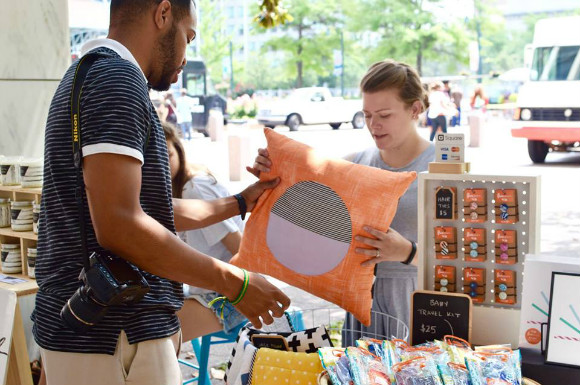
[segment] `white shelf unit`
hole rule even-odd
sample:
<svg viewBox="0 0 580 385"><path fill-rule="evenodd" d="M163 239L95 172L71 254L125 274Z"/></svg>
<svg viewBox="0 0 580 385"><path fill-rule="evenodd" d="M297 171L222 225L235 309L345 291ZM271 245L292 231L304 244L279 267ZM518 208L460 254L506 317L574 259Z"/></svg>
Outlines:
<svg viewBox="0 0 580 385"><path fill-rule="evenodd" d="M505 343L511 343L514 348L518 346L523 270L525 255L540 252L540 176L450 174L420 173L418 185L418 240L419 246L418 285L420 290L434 290L436 265L456 266L456 292L463 293L463 269L470 267L486 269L485 299L483 303L473 303L472 343L477 345ZM519 215L518 222L513 224L495 224L495 211L494 191L500 189L517 189ZM487 192L487 221L483 223L466 223L463 211L463 197L464 189L485 188ZM514 265L495 264L495 230L517 230L518 262ZM497 269L516 271L516 305L505 305L496 303L494 299L494 272ZM484 228L486 232L487 259L483 262L466 262L463 255L468 248L463 241L463 232L464 228ZM435 220L435 189L440 186L455 187L457 191L457 216L455 220ZM435 250L434 229L438 226L451 226L456 228L457 236L457 259L435 259Z"/></svg>
<svg viewBox="0 0 580 385"><path fill-rule="evenodd" d="M20 243L22 267L22 273L18 274L8 274L6 275L15 276L21 278L30 279L28 276L27 249L30 247L36 248L38 236L32 231L13 231L10 226L5 228L0 228L0 244L7 243ZM40 203L42 188L23 188L19 186L0 186L0 198L8 198L12 201L17 200L24 200L33 201L36 203Z"/></svg>

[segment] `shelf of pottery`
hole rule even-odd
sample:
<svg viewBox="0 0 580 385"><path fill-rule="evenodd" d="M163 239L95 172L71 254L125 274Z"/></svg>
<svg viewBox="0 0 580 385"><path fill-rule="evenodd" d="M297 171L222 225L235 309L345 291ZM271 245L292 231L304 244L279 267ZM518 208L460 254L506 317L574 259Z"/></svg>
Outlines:
<svg viewBox="0 0 580 385"><path fill-rule="evenodd" d="M43 172L41 159L10 158L0 157L0 252L1 258L0 263L1 273L22 278L35 278L35 265L37 250L38 221L40 212L40 203Z"/></svg>

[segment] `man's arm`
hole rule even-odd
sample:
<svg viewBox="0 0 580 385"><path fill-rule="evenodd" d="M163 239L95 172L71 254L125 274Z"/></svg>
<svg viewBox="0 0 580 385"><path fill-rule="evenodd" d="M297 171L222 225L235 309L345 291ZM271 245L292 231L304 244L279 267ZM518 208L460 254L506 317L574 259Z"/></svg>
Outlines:
<svg viewBox="0 0 580 385"><path fill-rule="evenodd" d="M83 168L87 197L93 224L98 241L101 246L126 259L146 271L159 276L218 292L233 300L241 290L243 279L243 273L240 269L198 252L190 247L159 223L144 212L140 205L141 173L141 163L136 159L123 155L104 153L85 156ZM288 297L257 274L251 274L249 287L245 299L236 307L257 327L261 326L260 316L267 325L273 321L270 312L275 316L280 317L291 302ZM226 197L226 211L233 210Z"/></svg>
<svg viewBox="0 0 580 385"><path fill-rule="evenodd" d="M190 199L173 199L174 215L175 226L177 231L181 231L194 230L214 224L240 214L238 203L235 197L231 196L230 197L220 198L212 200ZM259 181L247 187L241 194L244 198L249 212L253 209L258 199L262 194L266 190L274 188L279 182L279 178L268 181Z"/></svg>

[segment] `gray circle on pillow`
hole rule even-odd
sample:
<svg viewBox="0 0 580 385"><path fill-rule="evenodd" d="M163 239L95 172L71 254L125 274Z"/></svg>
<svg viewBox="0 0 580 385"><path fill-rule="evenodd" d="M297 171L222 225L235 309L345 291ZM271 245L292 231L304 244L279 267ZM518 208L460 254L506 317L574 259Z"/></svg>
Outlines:
<svg viewBox="0 0 580 385"><path fill-rule="evenodd" d="M316 182L306 181L291 186L276 202L272 208L267 228L266 240L269 248L276 260L289 269L301 274L310 276L321 275L334 269L341 263L348 251L352 237L352 221L346 205L337 193L329 187Z"/></svg>

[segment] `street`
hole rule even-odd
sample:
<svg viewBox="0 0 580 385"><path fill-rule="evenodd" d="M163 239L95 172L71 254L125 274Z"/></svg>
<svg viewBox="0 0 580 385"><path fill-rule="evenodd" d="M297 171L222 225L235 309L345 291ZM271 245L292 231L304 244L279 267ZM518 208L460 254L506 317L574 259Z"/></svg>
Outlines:
<svg viewBox="0 0 580 385"><path fill-rule="evenodd" d="M528 157L526 141L512 138L510 134L511 122L505 118L489 116L482 130L479 148L466 147L466 160L471 162L472 174L482 174L541 175L541 249L542 253L580 258L580 203L578 198L580 190L580 154L549 154L544 165L534 165ZM285 127L276 127L277 131L311 146L328 157L341 157L374 145L371 137L366 128L355 130L349 125L344 125L338 130L332 130L327 124L318 126L301 126L299 131L291 132ZM227 186L231 193L237 193L256 179L244 171L244 176L241 181L229 181L228 167L229 163L227 135L223 141L211 142L209 138L198 137L185 143L188 160L193 163L202 163L209 167L220 182ZM239 135L248 139L250 151L240 158L244 159L243 165L251 165L257 148L265 146L265 140L261 129L230 125L227 127L228 135ZM293 305L303 309L325 308L332 305L323 300L296 288L291 287L280 281L274 281L292 299ZM210 357L210 367L227 361L232 344L212 346ZM449 132L460 132L466 134L466 144L469 143L469 126L451 128ZM429 133L426 128L418 128L423 137L428 138ZM184 349L191 350L189 343ZM184 375L188 375L188 371L184 369ZM223 383L213 380L214 384Z"/></svg>

